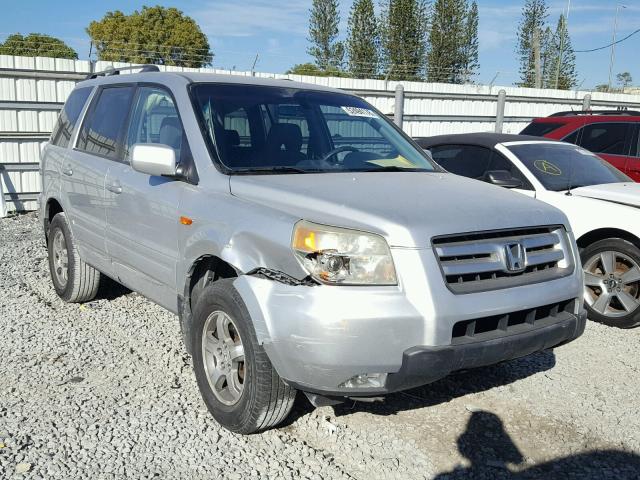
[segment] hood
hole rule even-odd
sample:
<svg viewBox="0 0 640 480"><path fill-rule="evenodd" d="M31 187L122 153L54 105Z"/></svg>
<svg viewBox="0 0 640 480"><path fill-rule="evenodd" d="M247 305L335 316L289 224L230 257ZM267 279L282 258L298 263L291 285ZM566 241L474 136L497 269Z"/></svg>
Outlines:
<svg viewBox="0 0 640 480"><path fill-rule="evenodd" d="M566 218L559 210L524 195L478 181L446 173L399 172L337 173L278 175L230 176L230 193L241 198L282 211L295 217L318 223L357 229L382 234L391 246L404 247L428 247L432 237L440 235L558 224L568 225Z"/></svg>
<svg viewBox="0 0 640 480"><path fill-rule="evenodd" d="M614 183L610 184L606 184L581 187L571 190L572 195L608 201L638 207L640 207L640 184L634 183Z"/></svg>

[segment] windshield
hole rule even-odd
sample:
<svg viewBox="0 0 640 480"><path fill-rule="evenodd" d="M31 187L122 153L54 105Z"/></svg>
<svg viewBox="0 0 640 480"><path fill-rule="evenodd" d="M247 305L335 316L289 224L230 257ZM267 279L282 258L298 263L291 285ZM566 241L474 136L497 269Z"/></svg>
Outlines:
<svg viewBox="0 0 640 480"><path fill-rule="evenodd" d="M228 170L237 173L300 173L354 171L434 171L438 169L421 150L416 148L383 116L362 99L345 94L253 85L198 84L193 87L193 95L206 137L213 151Z"/></svg>
<svg viewBox="0 0 640 480"><path fill-rule="evenodd" d="M556 191L561 191L584 186L624 182L632 182L630 178L596 155L592 153L574 145L549 142L545 143L506 145L508 149L516 155L544 186L547 190Z"/></svg>

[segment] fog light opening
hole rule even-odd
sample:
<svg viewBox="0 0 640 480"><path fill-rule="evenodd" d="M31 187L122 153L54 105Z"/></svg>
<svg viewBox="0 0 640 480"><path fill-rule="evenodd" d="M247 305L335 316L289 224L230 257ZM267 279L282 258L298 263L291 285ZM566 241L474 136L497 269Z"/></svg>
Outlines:
<svg viewBox="0 0 640 480"><path fill-rule="evenodd" d="M387 373L364 373L362 374L356 375L339 385L339 387L346 388L383 388L385 384L387 376Z"/></svg>

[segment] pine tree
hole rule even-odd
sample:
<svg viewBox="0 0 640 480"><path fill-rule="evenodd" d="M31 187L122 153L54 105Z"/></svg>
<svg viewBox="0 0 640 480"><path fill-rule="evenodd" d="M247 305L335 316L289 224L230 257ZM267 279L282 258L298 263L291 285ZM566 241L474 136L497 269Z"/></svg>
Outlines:
<svg viewBox="0 0 640 480"><path fill-rule="evenodd" d="M552 78L554 50L554 33L548 25L540 36L541 62L541 66L542 86L546 88L551 84ZM552 80L555 80L554 76Z"/></svg>
<svg viewBox="0 0 640 480"><path fill-rule="evenodd" d="M389 0L382 14L382 40L384 59L384 70L390 79L399 80L421 80L424 76L426 65L426 56L428 32L427 15L427 5L425 0Z"/></svg>
<svg viewBox="0 0 640 480"><path fill-rule="evenodd" d="M466 22L467 0L436 0L433 9L429 39L430 43L428 54L428 70L427 79L432 82L449 83L461 83L462 79L464 48L466 40Z"/></svg>
<svg viewBox="0 0 640 480"><path fill-rule="evenodd" d="M348 35L346 43L348 58L348 63L349 71L355 78L372 78L378 73L379 59L379 48L380 44L379 33L374 10L374 5L372 0L356 0L352 6L348 24Z"/></svg>
<svg viewBox="0 0 640 480"><path fill-rule="evenodd" d="M575 60L575 54L571 42L567 27L566 17L561 13L555 33L550 42L550 58L549 71L546 76L545 88L555 88L564 90L568 90L575 86L577 82L577 76Z"/></svg>
<svg viewBox="0 0 640 480"><path fill-rule="evenodd" d="M312 7L310 11L309 40L312 45L308 50L309 54L314 57L317 65L321 70L339 69L342 67L344 52L344 46L341 42L337 41L338 33L338 27L340 22L339 5L338 0L313 0Z"/></svg>
<svg viewBox="0 0 640 480"><path fill-rule="evenodd" d="M518 40L516 51L520 58L520 74L521 80L518 85L524 87L535 87L535 63L534 40L537 31L540 39L543 35L543 31L548 15L548 8L545 0L526 0L525 4L522 11L522 18L520 22L517 36Z"/></svg>
<svg viewBox="0 0 640 480"><path fill-rule="evenodd" d="M479 67L479 51L478 28L479 16L477 2L474 0L471 5L467 13L465 29L465 40L463 44L463 50L462 73L464 83L468 83L471 77L476 74Z"/></svg>

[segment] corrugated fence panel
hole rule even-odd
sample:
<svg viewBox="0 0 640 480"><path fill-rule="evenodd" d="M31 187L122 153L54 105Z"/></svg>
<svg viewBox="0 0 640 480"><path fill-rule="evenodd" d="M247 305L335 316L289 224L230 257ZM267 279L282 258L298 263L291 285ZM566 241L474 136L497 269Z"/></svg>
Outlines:
<svg viewBox="0 0 640 480"><path fill-rule="evenodd" d="M546 116L562 110L581 110L584 96L591 93L591 104L594 109L624 107L640 110L640 95L611 94L599 92L546 90L528 88L387 81L379 79L364 79L321 77L236 71L206 68L161 67L163 71L192 71L264 78L288 79L348 90L364 98L385 114L393 116L395 105L395 87L401 83L405 91L404 114L404 129L411 136L427 136L451 133L494 131L498 91L505 90L507 97L503 130L508 133L519 133L533 117ZM90 61L34 57L17 57L0 55L0 175L9 209L29 210L36 208L35 196L38 192L40 180L37 169L41 149L53 127L59 110L77 81L89 72L104 70L111 67L126 67L132 64L99 61L92 70Z"/></svg>

